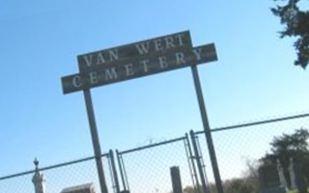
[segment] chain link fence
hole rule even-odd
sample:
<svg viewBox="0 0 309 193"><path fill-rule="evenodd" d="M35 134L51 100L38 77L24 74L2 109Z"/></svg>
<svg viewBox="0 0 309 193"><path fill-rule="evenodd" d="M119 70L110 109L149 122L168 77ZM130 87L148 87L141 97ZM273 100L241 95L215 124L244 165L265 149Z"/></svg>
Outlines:
<svg viewBox="0 0 309 193"><path fill-rule="evenodd" d="M235 182L239 179L248 179L255 176L254 185L259 187L258 174L257 169L260 163L259 160L263 158L267 153L271 153L271 143L275 137L280 137L284 134L290 135L294 133L299 129L309 129L309 117L307 113L303 115L271 119L264 121L259 121L212 129L211 133L213 138L218 164L225 193L230 193L231 182ZM196 141L200 144L201 150L203 154L204 168L211 184L214 184L214 177L207 147L205 135L203 131L195 132L196 136Z"/></svg>
<svg viewBox="0 0 309 193"><path fill-rule="evenodd" d="M79 185L89 183L93 183L96 192L100 192L100 190L97 173L95 160L94 156L82 159L73 161L42 168L39 168L39 172L43 175L45 180L44 184L45 188L45 193L59 193L65 188ZM2 177L0 179L0 193L29 193L34 192L34 184L32 183L32 179L35 173L35 170L25 172L21 173ZM103 163L106 163L104 168L105 170L105 176L109 190L113 190L113 187L111 174L107 164L109 160L107 154L102 155Z"/></svg>
<svg viewBox="0 0 309 193"><path fill-rule="evenodd" d="M214 176L209 157L209 154L204 131L191 131L190 135L186 135L182 137L158 143L153 143L145 146L127 150L116 151L115 156L111 150L108 154L102 155L105 175L109 192L118 193L122 191L128 191L131 193L169 193L173 192L170 170L171 167L175 166L179 167L182 185L185 193L215 193ZM248 176L255 174L259 160L271 151L271 143L275 137L279 137L285 134L292 134L298 129L309 129L309 114L301 115L235 125L218 128L213 128L211 131L215 148L218 164L225 193L231 193L230 189L236 179L248 179ZM39 168L40 172L44 174L46 189L45 193L60 193L62 189L69 187L92 182L97 193L101 192L100 191L96 165L94 156L82 159L43 168ZM0 177L0 193L29 193L34 192L34 186L32 180L35 170L25 172L8 176ZM113 163L117 167L112 168Z"/></svg>

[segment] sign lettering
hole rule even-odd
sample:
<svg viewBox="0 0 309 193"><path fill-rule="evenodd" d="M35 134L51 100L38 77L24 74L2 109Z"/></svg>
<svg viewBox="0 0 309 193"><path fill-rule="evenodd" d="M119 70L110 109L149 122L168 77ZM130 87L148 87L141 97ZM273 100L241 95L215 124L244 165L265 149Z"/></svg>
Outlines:
<svg viewBox="0 0 309 193"><path fill-rule="evenodd" d="M130 59L134 57L142 57L146 55L150 55L154 54L159 53L171 52L180 48L190 50L192 49L192 45L189 31L185 31L177 33L151 39L122 46L112 48L80 55L77 57L78 61L79 69L81 73L91 71L95 68L100 68L104 67L110 63L114 63L118 61Z"/></svg>
<svg viewBox="0 0 309 193"><path fill-rule="evenodd" d="M176 69L186 67L191 65L195 65L218 60L214 44L209 44L207 45L199 46L194 48L190 51L183 50L182 48L175 49L174 52L161 53L153 54L149 56L139 57L126 60L120 60L116 63L109 64L103 67L97 68L92 71L88 71L83 73L66 76L62 78L63 91L65 94L85 89L109 84L122 81L140 77ZM144 51L147 49L147 44L145 44ZM158 48L160 47L160 44L157 44ZM171 42L169 46L173 45Z"/></svg>

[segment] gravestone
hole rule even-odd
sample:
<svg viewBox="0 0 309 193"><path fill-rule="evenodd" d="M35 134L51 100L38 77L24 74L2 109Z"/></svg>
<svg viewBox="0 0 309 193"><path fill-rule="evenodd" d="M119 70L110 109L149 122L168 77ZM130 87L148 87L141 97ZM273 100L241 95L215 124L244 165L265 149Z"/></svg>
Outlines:
<svg viewBox="0 0 309 193"><path fill-rule="evenodd" d="M297 187L299 193L307 193L307 186L304 174L302 162L301 164L300 160L294 159L292 159L292 165L295 175L294 173L295 177L294 178L296 187Z"/></svg>
<svg viewBox="0 0 309 193"><path fill-rule="evenodd" d="M286 188L288 187L286 178L284 174L284 170L278 158L276 164L277 168L277 169L279 176L279 178L281 186L285 187Z"/></svg>
<svg viewBox="0 0 309 193"><path fill-rule="evenodd" d="M260 167L258 171L259 173L259 177L261 193L286 193L286 188L285 186L281 184L280 179L279 172L278 174L277 164L268 164Z"/></svg>
<svg viewBox="0 0 309 193"><path fill-rule="evenodd" d="M173 193L183 193L182 189L182 185L181 180L180 171L178 166L174 166L170 168L171 179L172 183Z"/></svg>
<svg viewBox="0 0 309 193"><path fill-rule="evenodd" d="M289 161L290 161L289 166L289 172L291 184L291 189L293 190L297 188L296 180L295 167L294 161L293 158L290 158Z"/></svg>
<svg viewBox="0 0 309 193"><path fill-rule="evenodd" d="M92 183L86 183L88 184L84 184L76 186L69 187L62 190L61 193L95 193L95 191L94 187Z"/></svg>

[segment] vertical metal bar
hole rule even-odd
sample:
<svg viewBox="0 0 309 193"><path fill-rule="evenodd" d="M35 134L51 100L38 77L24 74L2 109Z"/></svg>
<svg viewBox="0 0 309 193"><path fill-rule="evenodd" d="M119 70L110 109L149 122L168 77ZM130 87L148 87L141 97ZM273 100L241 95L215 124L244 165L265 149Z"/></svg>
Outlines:
<svg viewBox="0 0 309 193"><path fill-rule="evenodd" d="M125 191L127 190L124 177L123 169L122 164L120 158L120 154L118 150L116 150L116 154L118 163L118 167L120 171L121 180L122 182L124 192Z"/></svg>
<svg viewBox="0 0 309 193"><path fill-rule="evenodd" d="M203 193L200 190L200 186L199 181L196 170L196 167L194 162L194 158L191 147L188 134L186 132L185 137L186 137L185 140L188 146L188 151L187 149L189 156L189 160L191 160L191 162L193 173L192 180L194 177L195 181L195 185L193 181L194 189L199 193Z"/></svg>
<svg viewBox="0 0 309 193"><path fill-rule="evenodd" d="M121 153L120 158L122 164L124 175L127 188L128 191L130 191L130 186L129 185L128 178L125 167L122 155Z"/></svg>
<svg viewBox="0 0 309 193"><path fill-rule="evenodd" d="M193 170L193 166L192 166L193 164L191 160L191 158L188 151L188 146L189 146L185 138L184 140L184 146L187 159L189 170L192 183L194 190L196 186L196 184L195 175Z"/></svg>
<svg viewBox="0 0 309 193"><path fill-rule="evenodd" d="M84 89L83 91L87 112L89 123L91 133L92 141L95 157L98 175L100 184L101 192L102 193L108 193L103 169L103 165L101 157L101 151L98 134L97 129L94 112L92 101L91 94L89 89Z"/></svg>
<svg viewBox="0 0 309 193"><path fill-rule="evenodd" d="M114 182L115 183L114 186L115 184L116 193L119 193L120 191L118 177L116 169L114 155L112 150L109 151L109 152L111 163L112 170Z"/></svg>
<svg viewBox="0 0 309 193"><path fill-rule="evenodd" d="M108 161L109 170L111 177L112 184L112 188L114 193L117 193L115 187L116 187L115 184L113 176L112 166L110 165L112 165L111 162L110 154L108 153L107 157Z"/></svg>
<svg viewBox="0 0 309 193"><path fill-rule="evenodd" d="M208 185L209 185L209 181L208 180L206 171L206 167L203 157L203 153L201 149L200 141L199 140L198 135L196 135L196 139L199 153L201 157L201 162L203 170L204 176L206 181L206 185ZM207 188L208 192L210 192L209 187L209 186Z"/></svg>
<svg viewBox="0 0 309 193"><path fill-rule="evenodd" d="M192 143L195 156L194 156L196 160L199 173L200 179L201 179L202 187L204 193L207 193L207 190L206 181L204 177L202 166L200 159L200 157L197 146L195 138L195 135L192 129L190 132L191 141Z"/></svg>
<svg viewBox="0 0 309 193"><path fill-rule="evenodd" d="M202 120L206 139L208 147L211 160L212 167L216 184L217 189L218 193L223 193L223 188L220 174L219 170L215 151L212 138L209 124L205 105L200 81L198 73L197 67L198 66L194 65L190 67L193 75L194 83L197 96L201 115Z"/></svg>

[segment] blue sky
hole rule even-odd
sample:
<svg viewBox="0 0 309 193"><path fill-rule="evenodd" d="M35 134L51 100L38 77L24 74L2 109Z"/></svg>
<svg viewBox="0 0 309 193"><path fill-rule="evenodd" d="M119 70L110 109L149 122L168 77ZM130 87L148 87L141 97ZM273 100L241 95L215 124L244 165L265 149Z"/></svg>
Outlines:
<svg viewBox="0 0 309 193"><path fill-rule="evenodd" d="M198 66L210 123L214 127L296 113L308 112L309 108L308 72L292 65L295 54L293 46L293 39L280 39L278 32L283 28L271 13L269 8L275 4L270 0L251 1L237 0L230 2L219 0L215 1L205 0L159 0L155 1L135 0L128 1L118 0L65 0L44 1L32 0L27 1L1 0L0 14L1 86L0 104L1 118L0 150L1 154L0 176L33 168L32 161L37 156L44 166L91 155L93 151L82 92L66 95L62 94L60 77L78 72L76 55L190 29L193 45L200 45L215 42L219 61ZM151 140L157 141L181 136L190 129L202 130L202 126L190 68L175 71L96 88L92 90L98 128L103 151L110 149L125 149L146 144Z"/></svg>

